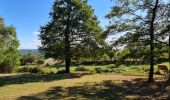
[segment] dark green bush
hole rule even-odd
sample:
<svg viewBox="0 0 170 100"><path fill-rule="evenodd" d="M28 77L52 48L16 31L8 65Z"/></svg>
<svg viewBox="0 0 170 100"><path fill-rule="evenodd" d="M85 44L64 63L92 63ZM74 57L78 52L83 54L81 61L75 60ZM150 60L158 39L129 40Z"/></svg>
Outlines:
<svg viewBox="0 0 170 100"><path fill-rule="evenodd" d="M34 67L29 71L32 73L42 73L43 71L42 67Z"/></svg>
<svg viewBox="0 0 170 100"><path fill-rule="evenodd" d="M44 60L39 60L38 59L37 64L40 65L44 64Z"/></svg>
<svg viewBox="0 0 170 100"><path fill-rule="evenodd" d="M20 68L19 67L18 72L25 72L36 73L40 73L42 71L42 67L35 67L28 66L24 67Z"/></svg>
<svg viewBox="0 0 170 100"><path fill-rule="evenodd" d="M1 63L0 64L0 73L10 73L14 71L14 67L8 62L3 62Z"/></svg>
<svg viewBox="0 0 170 100"><path fill-rule="evenodd" d="M30 67L22 67L18 69L17 72L30 72Z"/></svg>
<svg viewBox="0 0 170 100"><path fill-rule="evenodd" d="M31 73L44 74L53 74L57 73L57 70L54 68L45 68L42 66L38 66L34 67L30 66L25 66L27 67L22 67L18 69L18 72L25 73L26 72Z"/></svg>
<svg viewBox="0 0 170 100"><path fill-rule="evenodd" d="M48 66L47 67L51 65L48 63L44 66Z"/></svg>
<svg viewBox="0 0 170 100"><path fill-rule="evenodd" d="M56 73L58 74L63 74L67 72L65 70L61 70Z"/></svg>
<svg viewBox="0 0 170 100"><path fill-rule="evenodd" d="M91 71L87 68L83 67L78 67L74 70L77 71Z"/></svg>
<svg viewBox="0 0 170 100"><path fill-rule="evenodd" d="M104 71L100 68L101 67L97 68L94 69L96 73L102 73Z"/></svg>

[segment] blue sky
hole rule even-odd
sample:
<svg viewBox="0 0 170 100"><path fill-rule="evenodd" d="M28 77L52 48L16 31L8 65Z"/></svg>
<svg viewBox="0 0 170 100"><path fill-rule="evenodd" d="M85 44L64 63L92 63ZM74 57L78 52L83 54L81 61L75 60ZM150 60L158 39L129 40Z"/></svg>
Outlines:
<svg viewBox="0 0 170 100"><path fill-rule="evenodd" d="M46 24L49 20L49 13L53 4L54 0L0 0L0 16L4 18L5 20L5 24L10 25L14 25L16 28L18 38L20 42L20 49L37 49L37 45L39 45L38 37L37 36L40 26ZM112 0L89 0L89 4L92 5L93 9L95 9L95 13L100 21L101 26L104 27L108 24L108 22L104 17L104 15L108 13L110 11L110 7L113 6L113 2L110 1Z"/></svg>

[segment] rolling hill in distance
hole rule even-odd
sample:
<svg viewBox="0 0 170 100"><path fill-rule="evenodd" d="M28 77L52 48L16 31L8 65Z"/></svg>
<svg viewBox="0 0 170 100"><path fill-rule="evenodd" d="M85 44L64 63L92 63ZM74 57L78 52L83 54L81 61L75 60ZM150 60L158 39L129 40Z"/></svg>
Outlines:
<svg viewBox="0 0 170 100"><path fill-rule="evenodd" d="M39 54L40 53L38 49L21 49L19 50L21 54L29 54L27 53L35 54Z"/></svg>

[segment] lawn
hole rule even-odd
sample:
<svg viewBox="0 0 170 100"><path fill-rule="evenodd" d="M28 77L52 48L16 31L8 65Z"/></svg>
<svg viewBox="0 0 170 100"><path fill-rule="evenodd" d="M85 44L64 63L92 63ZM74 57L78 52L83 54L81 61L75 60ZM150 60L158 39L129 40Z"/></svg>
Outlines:
<svg viewBox="0 0 170 100"><path fill-rule="evenodd" d="M168 95L168 91L169 87L166 87L164 81L163 82L161 78L156 78L156 83L152 84L148 84L146 81L146 77L142 76L129 76L110 74L87 74L74 73L70 74L51 75L25 74L14 74L0 75L0 81L1 79L0 88L0 100L52 100L97 100L95 99L102 100L110 100L135 99L151 99L155 98L160 99L165 99L170 98L170 95Z"/></svg>

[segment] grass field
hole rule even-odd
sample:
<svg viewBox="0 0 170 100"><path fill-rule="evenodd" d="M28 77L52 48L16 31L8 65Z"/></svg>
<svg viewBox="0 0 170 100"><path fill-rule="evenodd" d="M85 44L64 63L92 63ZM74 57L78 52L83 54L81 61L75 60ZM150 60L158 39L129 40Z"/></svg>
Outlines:
<svg viewBox="0 0 170 100"><path fill-rule="evenodd" d="M0 100L54 100L106 100L110 100L135 99L154 99L152 98L162 99L169 98L168 90L166 90L170 87L165 87L162 82L157 80L157 82L153 84L148 84L146 81L146 77L138 76L128 76L109 74L80 74L76 73L76 74L51 75L47 75L27 74L23 74L1 75L0 78L1 81L0 86Z"/></svg>
<svg viewBox="0 0 170 100"><path fill-rule="evenodd" d="M74 70L79 66L72 66L71 69L72 73L70 74L32 74L28 73L22 74L15 73L17 74L0 74L0 100L98 100L122 100L147 99L156 99L161 100L165 99L170 99L170 85L165 84L165 78L161 76L155 75L154 76L156 82L151 84L147 83L147 73L149 72L143 72L148 70L150 66L146 65L143 65L139 66L122 66L118 67L123 70L119 73L102 73L98 74L94 73L75 73ZM105 65L103 66L82 66L84 67L93 70L96 68L106 69L106 68L114 65ZM164 63L165 65L169 65L168 63ZM57 70L54 68L50 69L53 70ZM157 70L155 65L155 71Z"/></svg>

